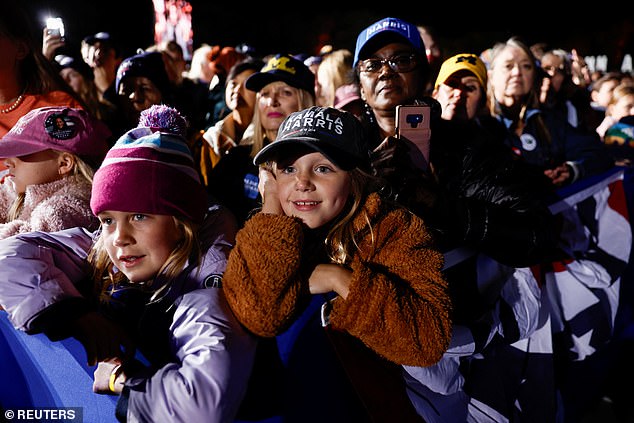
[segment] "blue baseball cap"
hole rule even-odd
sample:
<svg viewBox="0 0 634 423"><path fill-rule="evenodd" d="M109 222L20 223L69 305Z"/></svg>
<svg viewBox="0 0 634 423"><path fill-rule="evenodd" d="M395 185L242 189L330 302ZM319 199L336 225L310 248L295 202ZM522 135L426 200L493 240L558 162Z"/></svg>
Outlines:
<svg viewBox="0 0 634 423"><path fill-rule="evenodd" d="M426 59L425 47L417 27L410 23L397 18L387 17L372 24L363 30L357 37L356 46L354 57L354 66L367 55L375 51L384 45L393 42L405 42L409 44Z"/></svg>

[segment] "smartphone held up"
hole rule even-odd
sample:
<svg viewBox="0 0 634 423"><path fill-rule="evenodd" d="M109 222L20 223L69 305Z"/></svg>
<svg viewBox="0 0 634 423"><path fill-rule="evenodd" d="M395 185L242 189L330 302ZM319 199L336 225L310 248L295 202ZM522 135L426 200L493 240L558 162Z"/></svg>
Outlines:
<svg viewBox="0 0 634 423"><path fill-rule="evenodd" d="M63 38L65 34L64 22L61 17L50 17L46 19L46 27L49 35L58 35Z"/></svg>
<svg viewBox="0 0 634 423"><path fill-rule="evenodd" d="M429 163L430 144L429 143L431 135L430 122L430 106L426 105L399 105L396 109L396 137L403 141L408 145L410 154L413 161L416 166L423 170L427 170Z"/></svg>

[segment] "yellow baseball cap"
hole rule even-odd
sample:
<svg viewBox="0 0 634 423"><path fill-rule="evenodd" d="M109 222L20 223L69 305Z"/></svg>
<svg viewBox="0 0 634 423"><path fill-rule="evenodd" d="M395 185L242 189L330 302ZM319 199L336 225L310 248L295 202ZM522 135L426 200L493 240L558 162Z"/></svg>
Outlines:
<svg viewBox="0 0 634 423"><path fill-rule="evenodd" d="M434 87L437 88L440 84L445 82L448 78L456 72L462 70L467 70L474 74L484 89L487 87L487 70L483 61L476 54L461 53L463 54L458 54L444 61L441 67Z"/></svg>

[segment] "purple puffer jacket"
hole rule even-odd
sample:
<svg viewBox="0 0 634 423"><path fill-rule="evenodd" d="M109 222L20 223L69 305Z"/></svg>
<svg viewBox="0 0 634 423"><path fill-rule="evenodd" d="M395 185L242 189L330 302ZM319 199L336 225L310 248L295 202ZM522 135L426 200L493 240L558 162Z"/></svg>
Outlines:
<svg viewBox="0 0 634 423"><path fill-rule="evenodd" d="M244 331L232 313L218 282L225 269L228 253L234 242L235 226L220 210L210 212L200 236L210 245L199 268L189 273L183 285L183 293L174 300L175 310L169 328L171 347L175 359L145 379L133 378L127 381L127 422L191 421L232 422L245 393L254 358L256 342L254 337ZM33 323L46 308L63 300L80 296L81 284L89 280L89 268L85 260L93 241L93 234L80 227L52 233L33 232L0 240L0 304L8 313L12 324L18 329L30 332L37 330Z"/></svg>

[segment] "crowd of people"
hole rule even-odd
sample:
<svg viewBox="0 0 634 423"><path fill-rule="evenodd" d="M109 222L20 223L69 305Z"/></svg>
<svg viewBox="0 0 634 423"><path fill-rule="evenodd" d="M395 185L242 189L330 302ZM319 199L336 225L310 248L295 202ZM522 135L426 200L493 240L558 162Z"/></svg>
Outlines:
<svg viewBox="0 0 634 423"><path fill-rule="evenodd" d="M632 164L634 144L634 81L631 74L616 71L590 74L578 52L527 44L519 36L501 40L483 52L459 51L444 55L431 28L388 16L360 31L355 45L321 49L318 54L280 51L261 56L236 46L201 44L188 62L181 46L173 41L151 46L124 58L110 33L87 34L76 55L58 53L64 37L45 28L37 30L15 3L0 15L0 152L4 173L0 187L0 307L16 329L58 340L72 336L81 342L94 372L94 394L117 395L116 417L119 421L316 422L585 422L611 389L613 367L606 363L592 394L580 400L570 389L565 357L555 349L551 372L536 371L529 351L516 348L542 328L545 312L544 270L554 262L571 262L581 255L565 245L570 223L551 211L559 190ZM427 131L415 143L403 136L397 125L397 110L404 105L422 106L426 114L408 116L406 122ZM619 271L610 268L611 282L628 283L629 253ZM620 422L633 419L631 406L612 396ZM615 234L631 245L630 233Z"/></svg>

